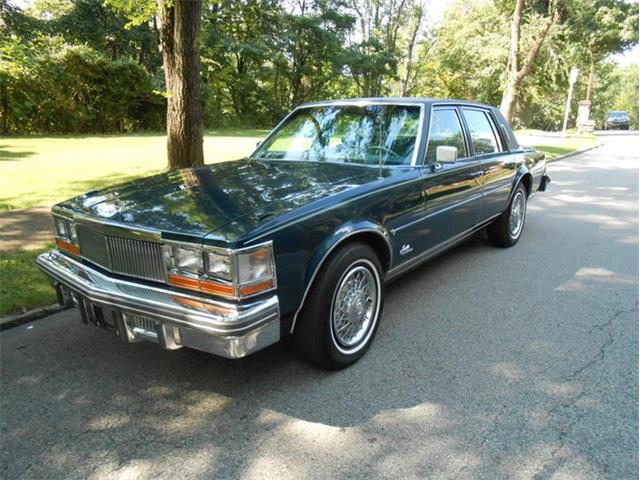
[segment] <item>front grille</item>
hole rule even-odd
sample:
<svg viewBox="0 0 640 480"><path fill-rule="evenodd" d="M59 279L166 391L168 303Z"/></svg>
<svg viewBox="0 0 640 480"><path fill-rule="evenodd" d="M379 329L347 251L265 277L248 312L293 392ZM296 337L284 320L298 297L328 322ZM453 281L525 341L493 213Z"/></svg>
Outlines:
<svg viewBox="0 0 640 480"><path fill-rule="evenodd" d="M113 237L106 237L107 243L107 249L111 264L111 270L118 273L155 280L165 280L165 269L162 257L162 246L156 243L138 240Z"/></svg>
<svg viewBox="0 0 640 480"><path fill-rule="evenodd" d="M165 281L165 268L162 256L162 245L158 243L126 238L105 236L88 228L78 225L78 237L82 257L112 272L135 277L159 281Z"/></svg>

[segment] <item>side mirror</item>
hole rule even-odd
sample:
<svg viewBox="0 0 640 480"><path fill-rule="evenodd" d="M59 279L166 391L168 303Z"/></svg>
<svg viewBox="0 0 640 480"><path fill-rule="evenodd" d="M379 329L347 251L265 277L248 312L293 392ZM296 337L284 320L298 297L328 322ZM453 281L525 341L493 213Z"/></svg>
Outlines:
<svg viewBox="0 0 640 480"><path fill-rule="evenodd" d="M436 149L436 163L454 163L457 161L458 153L457 147L449 146L438 146Z"/></svg>
<svg viewBox="0 0 640 480"><path fill-rule="evenodd" d="M257 147L259 147L261 145L262 141L257 141L256 146Z"/></svg>

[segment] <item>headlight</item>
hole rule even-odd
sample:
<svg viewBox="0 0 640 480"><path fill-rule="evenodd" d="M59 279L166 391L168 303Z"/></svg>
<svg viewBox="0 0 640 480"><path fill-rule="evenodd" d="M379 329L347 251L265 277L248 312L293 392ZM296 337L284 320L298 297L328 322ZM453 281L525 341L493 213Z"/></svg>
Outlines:
<svg viewBox="0 0 640 480"><path fill-rule="evenodd" d="M67 230L66 226L67 222L64 218L54 217L55 232L56 236L65 239L67 238Z"/></svg>
<svg viewBox="0 0 640 480"><path fill-rule="evenodd" d="M67 225L68 239L74 244L78 245L78 238L77 229L75 223L71 222L70 221Z"/></svg>
<svg viewBox="0 0 640 480"><path fill-rule="evenodd" d="M56 243L59 248L78 256L80 253L79 243L77 231L75 223L73 220L57 216L53 216L54 224L54 231Z"/></svg>
<svg viewBox="0 0 640 480"><path fill-rule="evenodd" d="M168 258L168 268L178 274L186 274L194 276L198 276L201 272L202 260L202 250L198 247L184 246L180 245L170 246Z"/></svg>
<svg viewBox="0 0 640 480"><path fill-rule="evenodd" d="M215 251L205 252L205 273L209 276L216 278L220 278L228 281L232 280L232 259L231 255Z"/></svg>
<svg viewBox="0 0 640 480"><path fill-rule="evenodd" d="M165 261L168 272L167 278L168 282L176 286L216 294L230 298L240 298L247 297L271 290L276 287L276 278L272 244L271 242L259 246L247 248L237 251L212 247L203 247L169 243L165 245Z"/></svg>

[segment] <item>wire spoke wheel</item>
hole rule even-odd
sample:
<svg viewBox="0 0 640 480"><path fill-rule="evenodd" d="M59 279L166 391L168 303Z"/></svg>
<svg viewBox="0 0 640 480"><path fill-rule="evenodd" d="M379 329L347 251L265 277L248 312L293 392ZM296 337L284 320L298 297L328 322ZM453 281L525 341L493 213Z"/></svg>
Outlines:
<svg viewBox="0 0 640 480"><path fill-rule="evenodd" d="M517 238L521 232L524 222L526 202L523 192L518 190L512 202L511 207L509 221L509 232L512 238Z"/></svg>
<svg viewBox="0 0 640 480"><path fill-rule="evenodd" d="M343 276L335 291L331 314L332 332L338 346L347 349L356 349L367 338L378 312L379 298L378 283L370 269L363 265L356 265L349 269Z"/></svg>

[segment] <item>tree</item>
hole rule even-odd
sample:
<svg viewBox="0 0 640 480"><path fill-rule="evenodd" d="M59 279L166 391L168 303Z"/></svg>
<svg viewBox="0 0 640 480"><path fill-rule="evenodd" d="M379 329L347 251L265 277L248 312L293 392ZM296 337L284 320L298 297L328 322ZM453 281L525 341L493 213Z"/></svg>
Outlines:
<svg viewBox="0 0 640 480"><path fill-rule="evenodd" d="M200 71L199 37L201 24L202 0L161 0L157 6L154 0L135 2L127 0L107 0L108 4L128 15L132 25L140 24L155 16L159 17L160 27L160 38L167 95L167 147L169 168L185 168L204 164L203 143L203 118Z"/></svg>
<svg viewBox="0 0 640 480"><path fill-rule="evenodd" d="M638 3L619 0L582 0L575 3L571 12L571 20L568 24L567 43L576 45L578 52L578 60L589 74L585 96L586 100L591 100L594 86L596 69L598 65L603 63L608 55L621 52L638 42Z"/></svg>
<svg viewBox="0 0 640 480"><path fill-rule="evenodd" d="M508 19L497 7L493 0L477 0L471 4L465 0L456 0L447 11L440 26L434 32L427 32L429 36L422 42L414 68L415 85L411 93L431 97L457 98L481 101L490 104L498 105L502 94L501 84L507 62L508 36Z"/></svg>
<svg viewBox="0 0 640 480"><path fill-rule="evenodd" d="M167 116L167 143L169 168L183 168L204 164L203 143L203 119L201 89L199 49L198 45L201 20L202 0L176 0L173 4L162 2L160 9L160 34L166 83L168 93Z"/></svg>
<svg viewBox="0 0 640 480"><path fill-rule="evenodd" d="M548 0L547 15L526 56L521 59L521 32L525 0L516 0L512 19L508 66L508 76L500 106L500 110L507 120L511 122L514 116L517 97L523 81L529 74L540 52L542 46L551 28L558 20L557 0Z"/></svg>

